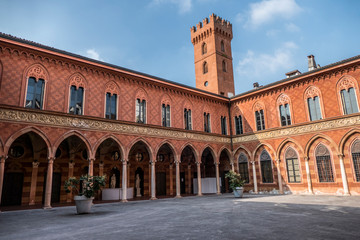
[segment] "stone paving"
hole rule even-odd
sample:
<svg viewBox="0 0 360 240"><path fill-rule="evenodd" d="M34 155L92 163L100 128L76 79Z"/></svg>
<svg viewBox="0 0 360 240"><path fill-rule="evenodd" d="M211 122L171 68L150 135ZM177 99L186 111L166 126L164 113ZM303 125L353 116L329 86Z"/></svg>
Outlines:
<svg viewBox="0 0 360 240"><path fill-rule="evenodd" d="M212 195L200 197L184 197L179 199L173 198L155 200L135 201L124 203L117 203L94 204L92 214L76 215L75 206L53 208L49 210L38 209L4 212L0 212L0 239L27 239L133 239L272 239L360 239L360 196L343 197L339 196L276 195L246 195L241 199L235 199L231 193L218 196Z"/></svg>

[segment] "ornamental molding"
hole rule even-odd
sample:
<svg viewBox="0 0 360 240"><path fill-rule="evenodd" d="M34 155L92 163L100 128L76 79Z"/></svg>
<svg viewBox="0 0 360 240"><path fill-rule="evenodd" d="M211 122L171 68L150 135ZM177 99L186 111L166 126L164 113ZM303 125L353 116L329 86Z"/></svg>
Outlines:
<svg viewBox="0 0 360 240"><path fill-rule="evenodd" d="M257 133L245 136L233 137L233 143L240 143L254 141L270 139L275 138L282 138L287 137L293 135L300 135L322 131L331 130L344 127L352 127L360 124L360 115L355 116L343 118L315 123L309 123L305 125L289 127L282 129L271 130L269 131Z"/></svg>
<svg viewBox="0 0 360 240"><path fill-rule="evenodd" d="M0 120L13 122L30 123L44 126L45 125L53 127L70 127L85 130L91 130L115 132L132 135L138 135L154 137L182 139L197 141L221 143L230 144L230 138L216 136L212 136L196 133L179 131L164 129L142 126L119 123L108 122L104 121L65 116L52 115L47 113L31 112L18 110L4 109L0 108Z"/></svg>

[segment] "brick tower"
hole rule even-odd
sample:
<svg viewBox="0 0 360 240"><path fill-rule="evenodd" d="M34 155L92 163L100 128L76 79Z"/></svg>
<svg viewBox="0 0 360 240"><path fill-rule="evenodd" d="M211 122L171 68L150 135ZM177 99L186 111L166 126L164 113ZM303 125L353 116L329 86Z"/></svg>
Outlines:
<svg viewBox="0 0 360 240"><path fill-rule="evenodd" d="M230 97L234 95L234 86L233 69L231 47L231 41L233 37L232 30L232 24L219 17L212 13L209 18L205 18L202 23L200 21L195 28L195 26L191 28L191 40L194 46L194 59L195 67L196 87L203 90Z"/></svg>

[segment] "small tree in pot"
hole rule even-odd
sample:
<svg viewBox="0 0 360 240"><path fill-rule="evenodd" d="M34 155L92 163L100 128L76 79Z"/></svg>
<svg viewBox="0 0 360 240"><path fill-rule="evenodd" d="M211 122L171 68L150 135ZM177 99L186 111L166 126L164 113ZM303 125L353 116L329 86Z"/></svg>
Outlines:
<svg viewBox="0 0 360 240"><path fill-rule="evenodd" d="M77 212L79 214L86 213L90 213L93 199L96 194L101 188L105 186L106 182L106 176L95 176L83 175L78 179L75 177L71 177L65 181L64 187L66 192L69 193L75 192L78 196L74 196Z"/></svg>
<svg viewBox="0 0 360 240"><path fill-rule="evenodd" d="M224 176L229 179L229 183L230 187L233 191L235 197L242 197L243 195L243 186L245 182L245 180L242 180L240 174L235 172L231 170Z"/></svg>

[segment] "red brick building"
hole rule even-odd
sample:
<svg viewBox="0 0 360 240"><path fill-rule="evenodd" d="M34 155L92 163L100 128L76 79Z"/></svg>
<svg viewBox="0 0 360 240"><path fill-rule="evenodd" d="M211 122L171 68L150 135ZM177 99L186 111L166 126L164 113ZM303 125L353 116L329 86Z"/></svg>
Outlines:
<svg viewBox="0 0 360 240"><path fill-rule="evenodd" d="M191 40L194 46L196 88L191 87L77 55L0 33L0 183L1 205L25 205L42 204L48 208L53 203L72 202L72 196L65 193L62 187L64 181L70 176L79 176L87 173L108 176L108 189L111 176L116 175L116 188L132 188L136 194L136 176L140 178L139 194L153 199L159 196L180 196L186 194L218 193L230 191L224 176L231 168L238 171L247 182L244 189L255 192L276 190L296 193L354 195L360 194L360 139L358 102L360 74L360 55L323 67L316 66L313 56L309 56L309 71L301 74L297 71L290 72L286 79L234 96L234 84L231 49L232 25L215 15L211 16L191 29ZM123 194L122 199L137 197Z"/></svg>

